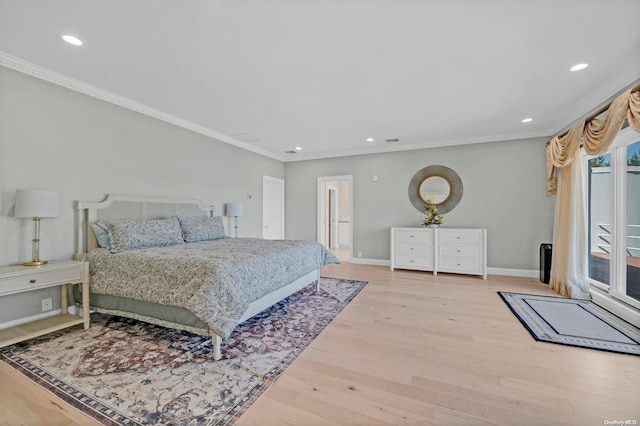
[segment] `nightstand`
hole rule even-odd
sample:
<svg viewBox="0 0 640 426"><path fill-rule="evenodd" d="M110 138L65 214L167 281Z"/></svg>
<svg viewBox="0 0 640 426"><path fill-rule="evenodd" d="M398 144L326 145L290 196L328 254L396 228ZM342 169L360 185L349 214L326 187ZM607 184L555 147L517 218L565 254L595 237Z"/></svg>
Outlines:
<svg viewBox="0 0 640 426"><path fill-rule="evenodd" d="M18 266L0 267L0 297L49 287L60 286L61 292L61 314L0 330L0 348L25 340L79 324L83 324L85 330L89 328L90 319L89 314L89 290L88 263L80 261L63 261L61 262L52 262L42 266ZM82 284L82 307L83 317L81 318L67 313L67 292L68 286L73 284Z"/></svg>

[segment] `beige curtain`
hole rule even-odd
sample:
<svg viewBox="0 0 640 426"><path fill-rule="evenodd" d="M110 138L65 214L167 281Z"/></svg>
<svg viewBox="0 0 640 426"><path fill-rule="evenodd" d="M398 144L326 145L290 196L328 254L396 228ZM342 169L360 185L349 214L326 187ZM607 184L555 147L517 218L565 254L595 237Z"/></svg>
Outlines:
<svg viewBox="0 0 640 426"><path fill-rule="evenodd" d="M587 236L585 200L582 182L582 160L578 158L567 166L561 169L558 178L558 195L555 206L552 264L550 279L550 287L558 293L576 299L590 299L589 292L587 261Z"/></svg>
<svg viewBox="0 0 640 426"><path fill-rule="evenodd" d="M559 136L555 138L547 145L546 156L547 178L547 195L555 194L557 189L557 183L556 168L564 168L568 166L572 163L575 156L578 152L582 135L584 131L585 121L580 121L573 126L564 136Z"/></svg>
<svg viewBox="0 0 640 426"><path fill-rule="evenodd" d="M552 261L550 287L560 294L575 298L589 298L589 291L587 269L587 240L586 209L582 173L582 164L579 153L581 139L586 153L593 155L599 155L607 151L617 136L626 118L633 129L640 132L640 92L632 93L631 89L622 94L612 102L604 119L593 119L586 123L582 121L575 124L565 135L554 137L547 146L546 156L547 172L547 195L557 194L554 224Z"/></svg>
<svg viewBox="0 0 640 426"><path fill-rule="evenodd" d="M548 143L546 156L547 176L547 195L556 194L557 178L557 170L569 165L579 150L581 138L584 138L584 147L586 152L591 155L596 155L606 152L615 139L623 124L626 117L630 126L635 130L640 132L640 90L631 93L631 89L622 94L612 102L604 119L592 119L585 125L584 121L577 122L565 135L555 137Z"/></svg>

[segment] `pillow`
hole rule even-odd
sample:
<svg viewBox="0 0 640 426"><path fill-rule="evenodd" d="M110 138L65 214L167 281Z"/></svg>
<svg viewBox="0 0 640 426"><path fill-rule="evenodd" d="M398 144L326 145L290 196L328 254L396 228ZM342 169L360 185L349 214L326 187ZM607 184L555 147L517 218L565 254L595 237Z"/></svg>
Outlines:
<svg viewBox="0 0 640 426"><path fill-rule="evenodd" d="M98 246L102 248L109 248L110 246L110 242L109 237L107 231L96 224L91 224L91 228L97 240Z"/></svg>
<svg viewBox="0 0 640 426"><path fill-rule="evenodd" d="M168 219L132 221L97 221L96 224L101 228L106 229L110 243L110 249L111 253L116 253L122 251L142 248L167 246L172 245L179 244L184 242L179 222L175 216Z"/></svg>
<svg viewBox="0 0 640 426"><path fill-rule="evenodd" d="M178 219L182 228L184 241L188 242L192 242L221 239L226 237L225 232L221 216L211 217L200 217L186 218L178 216Z"/></svg>

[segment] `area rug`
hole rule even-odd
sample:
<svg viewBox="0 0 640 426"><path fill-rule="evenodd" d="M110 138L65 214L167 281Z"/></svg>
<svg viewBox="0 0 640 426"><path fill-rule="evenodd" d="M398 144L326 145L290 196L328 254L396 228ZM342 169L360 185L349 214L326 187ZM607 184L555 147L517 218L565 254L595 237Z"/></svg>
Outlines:
<svg viewBox="0 0 640 426"><path fill-rule="evenodd" d="M321 278L320 291L316 293L314 284L305 288L237 327L231 337L222 342L222 361L211 360L211 342L209 338L120 317L94 314L90 329L72 328L1 349L0 358L9 365L76 408L105 425L167 424L176 425L228 425L234 423L359 292L367 282L329 278Z"/></svg>
<svg viewBox="0 0 640 426"><path fill-rule="evenodd" d="M531 295L505 292L497 292L516 316L536 340L554 343L633 355L640 355L640 330L590 301L548 296Z"/></svg>

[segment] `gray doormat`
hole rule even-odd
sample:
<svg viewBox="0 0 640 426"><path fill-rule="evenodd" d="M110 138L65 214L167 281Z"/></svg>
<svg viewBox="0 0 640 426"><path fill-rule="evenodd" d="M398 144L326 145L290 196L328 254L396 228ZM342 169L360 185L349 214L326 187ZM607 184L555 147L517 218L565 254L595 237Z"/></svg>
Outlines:
<svg viewBox="0 0 640 426"><path fill-rule="evenodd" d="M536 340L566 345L634 355L640 355L640 329L626 322L590 301L548 296L531 295L505 292L497 292L520 321Z"/></svg>

